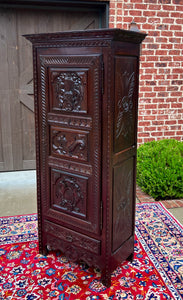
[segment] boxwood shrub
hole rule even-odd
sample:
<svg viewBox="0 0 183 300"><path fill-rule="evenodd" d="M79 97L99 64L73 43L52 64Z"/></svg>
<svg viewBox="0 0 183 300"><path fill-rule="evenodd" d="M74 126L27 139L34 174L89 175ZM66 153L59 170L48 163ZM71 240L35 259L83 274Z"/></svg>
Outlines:
<svg viewBox="0 0 183 300"><path fill-rule="evenodd" d="M164 139L164 140L148 142L140 146L137 151L137 183L141 188L145 192L150 195L156 200L170 199L174 199L183 198L183 142L178 141L173 139Z"/></svg>

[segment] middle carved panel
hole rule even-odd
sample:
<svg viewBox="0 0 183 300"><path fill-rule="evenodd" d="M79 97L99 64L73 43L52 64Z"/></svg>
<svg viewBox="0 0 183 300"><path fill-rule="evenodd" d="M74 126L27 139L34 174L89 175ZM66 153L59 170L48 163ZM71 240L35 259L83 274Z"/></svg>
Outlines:
<svg viewBox="0 0 183 300"><path fill-rule="evenodd" d="M51 154L53 155L60 156L64 156L70 158L78 159L84 161L88 161L88 136L89 132L81 131L74 130L70 131L66 129L65 128L61 129L57 127L52 127L51 130Z"/></svg>

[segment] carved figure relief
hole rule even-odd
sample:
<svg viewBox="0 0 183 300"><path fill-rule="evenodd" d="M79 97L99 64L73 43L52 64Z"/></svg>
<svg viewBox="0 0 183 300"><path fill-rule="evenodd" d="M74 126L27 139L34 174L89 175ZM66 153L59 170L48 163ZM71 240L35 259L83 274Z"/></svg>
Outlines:
<svg viewBox="0 0 183 300"><path fill-rule="evenodd" d="M58 207L69 213L81 214L85 215L86 211L85 205L86 197L86 190L87 184L86 179L80 178L74 178L74 176L70 176L65 174L60 174L62 175L55 174L56 178L57 178L54 184L54 193L53 198L54 206Z"/></svg>
<svg viewBox="0 0 183 300"><path fill-rule="evenodd" d="M52 72L52 82L56 103L56 107L63 111L74 112L81 112L86 110L85 106L87 104L82 102L86 102L86 90L85 85L86 87L86 76L85 72L67 71L61 71L59 72Z"/></svg>
<svg viewBox="0 0 183 300"><path fill-rule="evenodd" d="M133 121L132 123L133 116L132 112L133 106L133 96L135 84L135 74L133 71L130 75L130 73L126 71L121 74L117 73L117 77L121 78L118 80L120 81L118 87L118 100L117 104L118 108L118 112L116 126L116 138L118 139L121 135L125 136L130 133L129 132L133 131ZM125 94L124 96L124 92L125 90ZM124 119L125 117L125 121L124 123Z"/></svg>
<svg viewBox="0 0 183 300"><path fill-rule="evenodd" d="M53 129L55 130L52 130L52 153L55 154L63 155L69 157L75 158L87 161L87 135L85 134L69 132L57 130Z"/></svg>

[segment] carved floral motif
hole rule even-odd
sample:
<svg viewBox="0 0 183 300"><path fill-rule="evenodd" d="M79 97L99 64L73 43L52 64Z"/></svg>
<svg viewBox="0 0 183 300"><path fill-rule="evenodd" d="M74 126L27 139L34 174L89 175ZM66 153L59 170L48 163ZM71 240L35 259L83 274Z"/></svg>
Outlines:
<svg viewBox="0 0 183 300"><path fill-rule="evenodd" d="M64 209L70 212L72 212L81 213L83 205L84 197L81 187L78 180L70 176L65 175L61 175L57 180L55 184L55 197L56 203Z"/></svg>
<svg viewBox="0 0 183 300"><path fill-rule="evenodd" d="M119 73L116 75L119 77L118 94L118 100L117 104L118 108L117 122L116 125L116 136L117 140L122 134L125 138L132 130L133 132L133 121L132 123L133 117L132 111L133 109L133 96L135 84L135 72L130 73L126 71L121 74ZM124 92L125 90L125 94L124 96ZM125 118L125 123L124 121Z"/></svg>

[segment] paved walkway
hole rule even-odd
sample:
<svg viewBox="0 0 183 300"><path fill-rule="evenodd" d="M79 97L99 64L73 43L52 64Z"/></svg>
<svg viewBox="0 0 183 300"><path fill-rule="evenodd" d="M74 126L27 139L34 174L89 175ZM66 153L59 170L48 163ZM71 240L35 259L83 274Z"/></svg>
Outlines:
<svg viewBox="0 0 183 300"><path fill-rule="evenodd" d="M174 199L172 200L162 200L161 202L173 215L183 226L183 199ZM136 191L137 200L141 203L146 202L155 202L155 200L150 196L146 194L137 186Z"/></svg>

